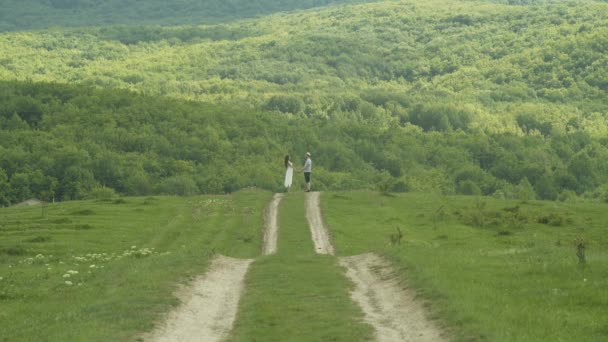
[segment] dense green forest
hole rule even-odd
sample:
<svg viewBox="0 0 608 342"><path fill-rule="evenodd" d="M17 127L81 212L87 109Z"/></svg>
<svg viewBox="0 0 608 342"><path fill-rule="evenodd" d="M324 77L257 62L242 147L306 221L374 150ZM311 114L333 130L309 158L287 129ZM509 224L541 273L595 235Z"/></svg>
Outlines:
<svg viewBox="0 0 608 342"><path fill-rule="evenodd" d="M280 191L283 173L282 157L289 152L298 165L305 151L314 151L314 184L316 189L378 189L384 191L432 191L445 193L482 194L513 198L572 199L578 193L608 201L608 138L596 139L582 131L550 136L534 135L518 136L510 133L470 134L460 130L426 132L416 125L393 123L390 127L382 128L362 123L292 116L277 113L140 95L120 90L102 90L55 84L5 82L0 84L0 202L5 206L34 196L64 200L106 195L114 191L128 195L222 193L253 186Z"/></svg>
<svg viewBox="0 0 608 342"><path fill-rule="evenodd" d="M608 89L608 4L586 1L538 6L517 6L454 0L384 2L330 7L212 26L146 27L119 26L0 34L0 79L70 83L135 90L146 95L162 95L215 103L243 105L305 116L368 122L385 126L394 120L415 124L428 131L458 129L466 131L504 132L548 135L554 131L563 133L574 127L599 137L608 133L606 93Z"/></svg>
<svg viewBox="0 0 608 342"><path fill-rule="evenodd" d="M337 5L215 24L166 27L133 25L86 27L0 34L0 167L0 202L4 205L32 197L75 199L111 191L132 195L167 193L181 194L230 192L243 187L255 186L273 190L281 189L283 155L290 152L297 163L306 150L314 152L316 189L376 188L395 191L436 191L444 193L482 194L513 198L568 199L577 194L608 200L608 3L597 1L522 1L406 0ZM323 5L331 2L285 2L263 7L258 14ZM73 13L103 7L108 1L78 7ZM58 20L57 25L72 25Z"/></svg>

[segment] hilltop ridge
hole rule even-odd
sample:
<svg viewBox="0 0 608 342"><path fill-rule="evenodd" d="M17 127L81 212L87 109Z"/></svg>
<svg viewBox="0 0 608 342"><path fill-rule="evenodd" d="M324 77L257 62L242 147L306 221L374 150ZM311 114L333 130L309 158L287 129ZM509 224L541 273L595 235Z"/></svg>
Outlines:
<svg viewBox="0 0 608 342"><path fill-rule="evenodd" d="M223 22L244 18L266 15L277 12L312 8L337 4L366 1L364 0L285 0L281 1L265 0L175 0L170 1L150 0L143 1L133 0L106 0L100 1L82 0L3 0L3 10L0 14L0 31L9 31L39 29L45 29L53 27L71 27L125 25L171 25L204 24Z"/></svg>

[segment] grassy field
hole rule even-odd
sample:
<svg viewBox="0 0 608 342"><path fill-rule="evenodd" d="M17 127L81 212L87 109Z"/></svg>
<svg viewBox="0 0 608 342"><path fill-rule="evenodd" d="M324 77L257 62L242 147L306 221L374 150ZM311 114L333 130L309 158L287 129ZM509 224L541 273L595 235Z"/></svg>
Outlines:
<svg viewBox="0 0 608 342"><path fill-rule="evenodd" d="M411 194L386 196L365 192L354 193L324 193L322 199L323 214L331 232L339 255L350 255L373 251L385 256L403 271L403 280L418 290L418 294L427 299L433 316L442 319L450 328L456 340L509 341L608 341L608 290L608 237L606 227L606 205L592 203L519 202L477 197L446 197L433 195ZM397 227L404 233L400 243L391 243L391 235L397 234ZM584 243L585 264L577 254L577 244Z"/></svg>
<svg viewBox="0 0 608 342"><path fill-rule="evenodd" d="M290 335L290 341L371 341L373 329L362 321L362 311L351 301L348 292L351 287L335 257L315 254L305 216L303 193L287 194L279 209L279 241L277 255L260 257L262 214L272 195L268 192L244 191L229 196L124 198L110 201L68 202L44 206L0 209L0 341L128 341L153 328L155 321L179 302L172 295L177 286L205 272L211 256L217 253L240 258L257 258L246 277L246 288L230 341L279 341ZM394 263L404 281L426 299L432 317L440 319L456 341L600 341L608 339L608 317L605 313L608 302L608 242L604 204L506 201L479 197L452 197L418 194L383 195L369 192L323 193L321 199L323 213L339 257L375 251ZM393 238L399 228L404 233L399 243Z"/></svg>
<svg viewBox="0 0 608 342"><path fill-rule="evenodd" d="M230 196L214 196L183 198L169 197L129 198L106 201L68 202L38 207L16 207L0 209L0 341L106 341L133 340L139 333L152 329L155 320L178 302L172 295L178 285L204 272L212 255L218 252L233 257L254 257L259 254L262 229L262 213L271 196L268 192L243 191Z"/></svg>
<svg viewBox="0 0 608 342"><path fill-rule="evenodd" d="M315 253L305 214L304 197L302 193L293 193L286 196L279 208L279 232L278 251L276 255L262 257L253 264L246 278L246 290L240 306L240 312L230 341L366 341L372 338L372 328L362 322L362 312L351 302L348 291L351 285L345 276L335 257Z"/></svg>

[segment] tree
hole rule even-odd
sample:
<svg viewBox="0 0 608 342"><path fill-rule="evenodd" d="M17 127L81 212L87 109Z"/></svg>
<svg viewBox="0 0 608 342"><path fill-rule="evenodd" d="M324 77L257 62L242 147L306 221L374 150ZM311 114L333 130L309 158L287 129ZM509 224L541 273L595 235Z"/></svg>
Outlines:
<svg viewBox="0 0 608 342"><path fill-rule="evenodd" d="M268 100L265 105L265 109L272 111L279 111L279 112L296 114L301 113L304 109L305 105L302 99L298 97L286 95L275 95Z"/></svg>
<svg viewBox="0 0 608 342"><path fill-rule="evenodd" d="M0 206L7 206L11 204L9 195L10 189L10 185L5 171L1 168L0 169Z"/></svg>
<svg viewBox="0 0 608 342"><path fill-rule="evenodd" d="M528 180L528 179L524 177L521 181L514 189L514 195L516 199L523 200L532 200L536 199L536 194L533 187L532 186Z"/></svg>

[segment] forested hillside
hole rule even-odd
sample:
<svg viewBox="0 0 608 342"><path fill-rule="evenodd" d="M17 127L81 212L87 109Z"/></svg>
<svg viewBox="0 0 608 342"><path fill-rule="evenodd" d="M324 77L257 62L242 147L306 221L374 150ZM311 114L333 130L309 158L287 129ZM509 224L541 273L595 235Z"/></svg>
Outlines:
<svg viewBox="0 0 608 342"><path fill-rule="evenodd" d="M365 121L382 127L393 121L413 123L427 131L458 129L471 132L476 131L542 134L580 129L597 136L608 134L606 121L608 81L608 4L587 1L541 6L517 6L454 0L385 2L335 7L213 26L151 27L115 27L0 34L0 79L46 81L131 89L149 95L162 95L218 103L241 104L311 117Z"/></svg>
<svg viewBox="0 0 608 342"><path fill-rule="evenodd" d="M467 134L461 131L425 132L417 126L394 124L385 129L362 123L299 117L228 106L211 105L132 94L126 91L104 90L54 84L16 83L0 83L0 204L5 205L33 197L64 200L108 195L112 190L127 195L222 193L253 186L280 191L283 172L282 157L289 152L298 166L305 151L312 151L315 164L314 189L379 189L383 191L430 191L446 193L481 194L512 198L571 199L577 193L604 200L608 199L608 139L597 140L580 131L545 138L541 135L521 136L510 134Z"/></svg>
<svg viewBox="0 0 608 342"><path fill-rule="evenodd" d="M143 24L166 25L176 25L210 23L219 22L289 10L304 9L350 2L357 2L357 0L204 0L173 0L169 1L155 0L3 0L0 15L0 31L13 30L42 29L52 27L104 25L112 25L121 24L126 25Z"/></svg>
<svg viewBox="0 0 608 342"><path fill-rule="evenodd" d="M34 196L74 199L112 190L131 195L166 193L186 194L227 192L249 186L280 190L283 155L291 153L297 164L305 151L314 152L316 189L379 188L383 190L478 194L515 198L568 199L576 194L608 200L608 4L595 1L545 2L437 0L423 1L403 0L332 6L213 25L164 27L156 26L127 26L89 27L30 32L4 32L0 38L0 107L0 202L7 205Z"/></svg>

